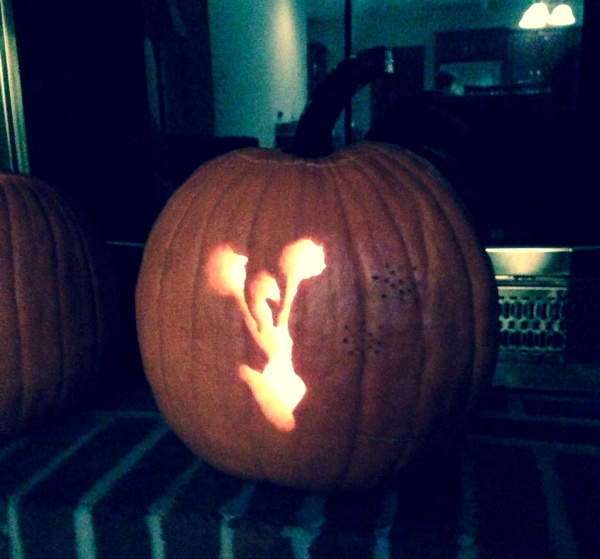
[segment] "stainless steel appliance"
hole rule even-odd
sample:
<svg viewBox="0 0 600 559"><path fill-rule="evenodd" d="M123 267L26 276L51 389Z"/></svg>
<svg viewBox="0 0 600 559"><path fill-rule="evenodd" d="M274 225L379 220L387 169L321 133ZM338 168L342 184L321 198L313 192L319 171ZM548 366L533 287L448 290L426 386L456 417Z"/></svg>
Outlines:
<svg viewBox="0 0 600 559"><path fill-rule="evenodd" d="M499 312L501 327L500 352L496 383L503 385L546 389L553 388L565 390L600 389L600 246L587 247L527 248L487 248L493 265L499 290Z"/></svg>

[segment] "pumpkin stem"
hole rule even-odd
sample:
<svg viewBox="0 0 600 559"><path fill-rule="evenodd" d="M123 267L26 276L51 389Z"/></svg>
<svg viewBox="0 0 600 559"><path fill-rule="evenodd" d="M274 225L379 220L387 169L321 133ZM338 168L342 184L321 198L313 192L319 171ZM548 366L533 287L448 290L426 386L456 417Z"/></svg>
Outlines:
<svg viewBox="0 0 600 559"><path fill-rule="evenodd" d="M329 73L317 87L308 102L298 122L291 153L300 157L316 158L328 155L332 152L332 134L334 126L342 111L352 97L363 87L385 73L393 73L393 63L391 51L382 46L377 46L362 51L341 62L333 71Z"/></svg>

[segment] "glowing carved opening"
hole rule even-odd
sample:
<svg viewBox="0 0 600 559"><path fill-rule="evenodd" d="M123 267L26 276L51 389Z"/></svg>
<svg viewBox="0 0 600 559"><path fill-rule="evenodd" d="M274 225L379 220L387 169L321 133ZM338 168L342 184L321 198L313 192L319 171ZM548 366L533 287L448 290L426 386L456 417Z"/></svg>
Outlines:
<svg viewBox="0 0 600 559"><path fill-rule="evenodd" d="M281 254L279 265L286 279L285 294L282 302L279 287L274 277L263 271L249 285L252 304L252 313L245 299L247 257L237 254L228 246L218 248L212 254L207 267L208 280L213 290L221 296L233 296L237 301L247 326L257 344L264 350L268 361L261 373L242 363L239 368L239 375L247 383L266 418L277 428L284 431L291 431L295 426L294 410L306 393L305 382L295 373L292 362L293 341L288 328L291 307L301 281L321 274L325 268L324 249L309 239L302 239L285 248Z"/></svg>

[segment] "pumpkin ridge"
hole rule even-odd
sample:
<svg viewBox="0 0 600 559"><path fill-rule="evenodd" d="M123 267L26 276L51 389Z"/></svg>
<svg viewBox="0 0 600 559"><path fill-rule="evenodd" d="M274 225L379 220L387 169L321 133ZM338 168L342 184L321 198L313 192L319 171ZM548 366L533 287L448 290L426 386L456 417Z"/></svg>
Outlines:
<svg viewBox="0 0 600 559"><path fill-rule="evenodd" d="M54 194L59 200L61 209L64 213L65 228L69 229L69 238L71 249L76 251L78 257L77 268L86 272L81 286L85 296L93 301L91 322L88 316L84 316L84 322L93 324L92 338L94 342L91 354L88 359L88 367L90 379L98 378L98 374L106 364L102 358L110 348L110 333L104 325L108 323L109 315L114 309L108 309L107 305L112 305L117 294L113 283L110 293L103 291L100 284L101 280L108 290L111 279L107 278L97 261L104 247L98 247L96 259L92 256L92 237L86 234L92 227L79 218L69 205L65 203L59 193ZM61 391L63 395L61 402L68 398L68 384ZM108 268L109 262L101 262ZM77 239L76 244L70 241Z"/></svg>
<svg viewBox="0 0 600 559"><path fill-rule="evenodd" d="M52 267L54 283L53 287L56 297L56 318L58 325L74 321L78 327L85 328L90 317L81 313L80 305L76 306L78 313L76 317L68 317L62 276L70 276L69 269L74 266L80 274L85 270L85 279L81 281L75 277L78 298L82 296L89 300L86 286L93 281L89 264L86 259L81 259L80 249L87 246L87 240L77 225L81 225L67 206L65 199L56 191L51 189L41 182L36 182L35 187L29 188L29 194L37 203L36 210L45 224L49 236L52 240L52 246L54 253L54 261ZM65 344L65 339L61 332L57 337L57 358L55 371L60 381L53 383L54 396L50 399L52 408L60 409L68 399L70 390L80 386L70 386L71 378L67 376L67 371L75 371L74 364L79 375L83 370L88 371L88 378L97 372L99 352L97 314L98 299L94 295L94 330L91 337L93 341L92 354L89 356L78 353L69 359ZM69 251L73 251L74 259L69 256ZM50 204L54 207L54 211L49 211Z"/></svg>
<svg viewBox="0 0 600 559"><path fill-rule="evenodd" d="M162 409L165 406L172 410L171 404L172 400L170 386L166 381L164 369L164 332L163 321L159 319L155 321L157 330L156 337L158 341L156 348L157 355L153 357L158 365L154 367L153 376L162 386L161 390L161 394L167 394L166 399L163 395L159 404ZM155 279L157 286L156 307L149 312L156 312L159 317L162 315L162 309L164 298L162 297L165 271L163 267L159 267L158 275ZM139 280L136 286L136 292L140 292L140 285ZM142 259L142 270L145 265ZM143 311L148 313L148 308ZM140 321L138 317L138 325ZM146 246L149 246L147 241Z"/></svg>
<svg viewBox="0 0 600 559"><path fill-rule="evenodd" d="M287 161L282 160L282 154L276 152L273 160L269 162L268 170L261 173L261 181L263 185L257 198L247 232L247 249L249 254L253 252L253 247L260 244L257 240L259 233L257 232L261 213L270 213L265 210L265 201L270 199L269 192L280 190L281 176L287 173ZM269 479L271 473L279 470L280 466L273 454L268 452L269 444L265 445L261 444L261 437L251 436L250 440L254 450L255 464L259 467L261 472L260 476L264 479ZM270 440L272 426L265 427L263 416L254 400L252 402L251 421L257 430L265 432L265 428L269 430L265 435L265 440ZM281 210L282 220L288 219L292 220L293 216L297 215L298 205ZM302 194L294 183L287 191L289 199L294 196L297 203ZM282 300L285 296L285 289L281 289ZM297 230L295 222L292 229ZM262 153L270 154L270 150ZM288 210L294 214L289 214Z"/></svg>
<svg viewBox="0 0 600 559"><path fill-rule="evenodd" d="M207 226L205 230L209 232L212 217L219 212L219 208L227 203L231 197L235 202L235 208L230 215L230 220L235 220L238 215L247 211L245 206L246 202L243 198L237 199L236 195L239 189L239 185L248 181L248 176L255 177L251 171L247 171L242 165L233 177L229 177L226 192L221 193L218 204L216 203L206 221ZM259 208L269 186L268 181L261 177L254 188L260 192L252 197L258 196L253 208L250 224L247 229L247 234L244 240L246 250L250 251L252 234L259 216L256 208ZM260 476L264 477L267 470L264 460L264 452L257 445L257 438L250 435L247 440L253 449L254 464L261 472ZM197 286L203 279L198 267L194 272L195 278L193 292L196 292ZM258 415L253 401L249 423L254 423ZM201 244L201 254L206 253L206 245L210 243L203 234L203 240ZM242 151L256 151L256 148L250 148ZM206 263L202 261L202 267ZM275 172L271 170L271 175Z"/></svg>
<svg viewBox="0 0 600 559"><path fill-rule="evenodd" d="M362 403L364 398L365 368L366 356L365 352L359 352L359 364L355 366L361 374L359 388L356 392L353 418L355 418L352 424L352 433L348 447L350 451L346 453L345 462L334 482L341 485L345 485L354 462L360 435L360 426L363 421L364 412ZM350 212L344 195L349 189L348 185L353 183L344 179L342 168L332 166L329 174L332 178L332 182L335 186L335 191L343 217L342 221L345 229L346 246L352 250L352 261L360 261L360 252L354 244L350 225L352 221L349 217ZM358 305L361 315L357 322L366 325L365 307L364 303L366 287L361 279L363 274L361 269L354 277L360 295Z"/></svg>
<svg viewBox="0 0 600 559"><path fill-rule="evenodd" d="M113 283L104 290L105 280L114 280L111 269L101 264L103 258L101 241L83 213L78 214L79 208L59 191L34 176L16 173L0 173L0 225L2 248L0 301L4 355L0 361L1 422L0 431L2 435L16 435L33 423L65 411L93 386L90 381L98 379L102 349L108 354L109 347L101 343L100 326L110 331L109 321L116 317L116 300L109 296ZM94 268L95 249L98 255L98 268ZM107 322L99 325L98 320Z"/></svg>
<svg viewBox="0 0 600 559"><path fill-rule="evenodd" d="M160 252L168 256L171 252L171 248L184 233L186 224L190 218L195 222L194 215L199 199L205 198L207 189L193 188L201 175L209 175L214 166L221 164L229 158L232 154L227 154L215 160L211 160L204 166L198 168L186 182L172 196L169 200L162 216L153 227L147 244L153 245L158 242ZM171 385L166 379L167 369L165 362L165 346L169 343L166 335L163 317L168 310L164 294L167 266L159 266L158 274L155 279L157 286L155 297L157 307L150 312L156 312L158 320L153 321L158 331L156 338L158 340L156 361L158 365L155 371L162 385L160 407L167 407L177 418L176 423L179 424L179 415L172 405L173 400ZM177 215L176 208L180 198L185 199L185 205L177 220L171 224L173 214ZM211 217L209 217L204 220L200 231L197 235L201 245ZM222 198L218 197L208 212L209 216L215 211ZM162 230L164 221L168 221L167 236ZM211 186L210 190L220 190L218 185ZM145 286L140 283L140 291L145 292ZM189 200L186 199L187 191L191 191ZM165 416L170 417L171 413L166 411ZM146 307L144 311L149 312Z"/></svg>
<svg viewBox="0 0 600 559"><path fill-rule="evenodd" d="M212 168L224 160L232 157L232 154L225 154L219 158L209 161L194 171L189 179L169 199L165 208L169 223L166 235L163 231L165 216L157 220L152 229L146 244L152 246L157 243L161 254L168 259L173 245L181 236L189 219L194 220L194 211L199 200L205 197L209 198L207 191L217 190L218 186L203 189L194 187L200 175L210 175ZM170 384L166 379L167 368L164 363L165 347L168 338L163 331L165 308L166 303L163 293L167 265L163 262L159 269L156 281L157 286L155 299L157 303L156 313L159 318L156 325L158 342L156 361L158 365L156 370L164 391L168 396L161 399L160 406L167 406L175 412L171 406L173 399ZM191 190L191 198L186 203L177 220L173 220L172 215L178 212L172 208L178 205L183 193ZM207 226L205 223L198 236L203 237ZM218 198L209 212L213 213L219 202ZM145 286L138 282L140 287L139 291L146 291ZM156 239L164 236L167 238L158 240ZM140 274L139 278L143 278L143 274ZM144 259L141 266L144 267ZM148 312L147 308L143 311Z"/></svg>
<svg viewBox="0 0 600 559"><path fill-rule="evenodd" d="M365 165L364 176L369 178L369 184L377 181L377 187L374 191L381 204L380 210L388 217L389 223L395 230L397 240L401 247L402 252L406 254L407 265L406 274L410 284L417 285L415 274L417 263L414 258L415 249L410 246L415 244L415 240L407 241L407 231L408 227L401 218L398 211L391 208L389 204L394 202L398 194L397 190L393 191L389 188L385 189L389 182L389 177L396 177L385 165L386 161L382 161L377 164ZM404 196L410 199L411 205L415 210L415 217L417 221L416 228L411 224L410 228L419 239L419 245L417 252L426 252L426 245L423 222L418 208L419 204L414 195L402 186ZM410 302L418 307L418 316L423 317L422 304L422 298L417 294ZM428 273L427 269L428 261L425 257L424 262L420 264L425 278ZM383 185L385 193L381 190ZM421 341L424 336L420 335Z"/></svg>
<svg viewBox="0 0 600 559"><path fill-rule="evenodd" d="M64 248L63 244L59 243L51 216L46 207L46 201L41 193L36 188L44 189L38 183L35 188L30 188L30 194L37 202L37 209L45 225L52 240L52 245L54 252L55 265L53 266L54 280L53 291L56 291L56 307L58 322L62 324L64 319L64 306L62 285L60 279L60 275L59 266L63 260L59 251ZM65 376L66 366L66 352L62 332L58 336L58 360L56 364L56 372L60 380L54 388L59 402L62 402L62 394L67 384ZM50 192L43 193L51 196ZM67 242L71 242L69 238Z"/></svg>
<svg viewBox="0 0 600 559"><path fill-rule="evenodd" d="M352 467L360 431L359 427L362 422L363 410L362 404L364 396L364 367L367 356L361 351L359 364L354 366L361 372L360 386L355 399L354 407L355 411L351 437L345 437L349 439L348 447L350 451L346 451L346 459L334 482L343 485L346 481L348 473ZM339 202L339 206L342 217L341 221L344 226L344 237L346 241L345 245L351 249L353 254L352 260L356 261L360 255L354 244L350 226L349 211L344 195L348 182L343 176L341 168L332 166L327 168L327 174L332 180L324 180L324 184L333 184L332 188ZM360 294L358 305L361 314L359 322L366 323L364 299L365 287L361 279L362 273L355 273L354 277L356 286Z"/></svg>
<svg viewBox="0 0 600 559"><path fill-rule="evenodd" d="M9 298L14 302L14 311L17 317L17 325L14 329L14 334L16 338L17 350L19 355L17 361L22 368L23 363L23 342L21 330L21 318L22 314L19 303L17 280L17 263L14 258L15 250L15 240L20 236L15 234L15 221L12 216L11 207L11 195L18 196L18 191L14 188L12 182L16 178L11 174L11 183L6 185L2 188L6 202L6 220L9 225L7 229L8 236L9 256L8 260L11 267L10 274L12 281L12 297ZM26 415L24 393L25 395L25 378L20 370L16 372L17 381L20 385L16 392L17 396L17 401L14 406L18 409L16 422L12 423L19 425L23 422ZM10 431L11 426L9 425L6 431ZM1 375L5 371L0 371Z"/></svg>
<svg viewBox="0 0 600 559"><path fill-rule="evenodd" d="M31 192L38 202L40 211L51 235L55 249L55 277L57 296L57 314L60 323L69 322L71 317L67 316L64 295L63 282L61 278L61 266L64 268L62 272L67 277L70 268L75 267L79 274L83 274L82 280L76 277L78 296L93 300L93 309L84 308L85 315L78 304L76 322L83 328L93 324L91 355L76 354L72 364L67 358L64 335L59 336L59 359L58 368L61 372L60 381L56 387L58 408L70 397L69 391L74 388L67 377L66 371L73 370L72 365L77 364L78 375L83 370L88 371L88 378L95 378L101 366L100 356L103 351L103 343L100 339L101 328L99 324L100 316L99 310L100 304L99 292L89 253L89 240L84 233L85 224L80 221L70 207L71 201L67 202L59 192L52 190L41 182ZM56 208L51 212L47 211L49 202ZM91 297L87 287L92 286ZM65 258L72 253L73 258ZM102 300L103 305L107 302Z"/></svg>
<svg viewBox="0 0 600 559"><path fill-rule="evenodd" d="M498 338L499 326L499 321L489 320L488 315L494 317L497 312L497 289L493 270L490 259L484 251L484 259L477 258L476 252L479 247L479 240L473 228L472 218L466 207L461 204L460 198L454 201L453 192L450 186L445 190L439 189L434 193L440 206L445 207L452 201L458 202L460 219L456 218L452 212L447 212L451 228L456 236L460 231L461 248L465 264L468 268L467 276L471 279L471 301L473 310L473 368L471 378L471 389L467 397L465 418L471 413L474 405L474 400L479 388L489 380L493 374L493 366L491 371L480 371L482 364L487 363L495 363L497 352L497 344L488 344L484 343L488 336L493 340ZM477 305L478 294L477 285L472 281L472 277L479 277L483 275L487 279L488 291L481 289L481 295L487 294L483 302L488 307L485 318L480 317L481 310ZM437 170L429 166L425 171L436 181ZM476 359L480 351L485 350L490 351L490 347L494 348L489 356L485 354ZM484 332L479 332L483 326Z"/></svg>
<svg viewBox="0 0 600 559"><path fill-rule="evenodd" d="M145 305L143 309L136 303L136 319L140 343L146 336L145 330L141 332L142 314L155 313L158 317L162 316L162 308L164 299L162 296L164 284L163 282L166 266L158 266L156 276L152 277L156 284L156 292L152 298L145 294L151 289L147 285L149 281L143 282L145 276L143 272L148 266L151 254L148 249L159 243L157 239L157 230L162 229L161 225L164 220L159 217L153 226L145 243L144 251L135 290L136 301L140 301L142 294L152 300L156 299L156 304ZM143 367L148 368L148 373L152 373L152 378L161 384L161 394L168 394L167 399L163 396L158 404L162 410L166 407L172 409L170 402L172 401L170 388L165 378L163 358L164 335L163 321L159 319L154 319L156 334L155 338L158 342L156 346L156 355L152 356L155 364L151 370L145 362ZM178 222L166 233L162 233L168 238L161 241L158 250L168 253L172 238L176 236L180 227L190 208L186 208ZM173 195L168 201L163 211L167 210L173 203ZM165 415L169 415L165 409Z"/></svg>
<svg viewBox="0 0 600 559"><path fill-rule="evenodd" d="M248 177L248 170L232 164L238 162L235 153L223 156L209 162L208 166L197 172L189 179L189 186L173 197L181 196L185 203L182 217L170 225L171 215L177 214L177 209L166 214L171 229L169 239L164 243L167 250L190 234L185 227L188 218L192 217L194 222L198 221L197 217L192 215L200 208L204 210L201 216L201 227L194 232L194 247L186 246L184 258L193 260L195 265L190 275L193 277L191 290L195 290L202 280L201 269L206 263L203 257L196 258L195 254L202 255L215 243L210 233L216 232L217 236L223 225L213 218L228 201L236 199L235 194L239 187ZM197 316L203 316L195 306L190 311L190 335L198 329L195 325ZM169 373L161 355L161 377L165 385L165 394L170 395L171 391L170 386L165 380L165 375ZM166 282L161 279L159 292L157 298L165 304L162 294ZM161 329L161 344L162 348L169 341ZM236 204L237 210L230 212L234 217L243 205L243 200ZM174 410L178 429L182 426L176 410ZM222 172L228 175L226 179L216 180ZM214 446L212 434L207 445ZM204 188L196 188L197 182L202 182ZM207 194L206 184L211 184L211 191ZM169 407L173 399L169 396L166 399ZM213 200L209 208L206 202L207 198ZM160 311L159 316L164 315L164 309ZM228 166L225 170L220 169L223 165ZM186 375L190 373L186 368Z"/></svg>
<svg viewBox="0 0 600 559"><path fill-rule="evenodd" d="M361 314L356 324L367 324L366 306L365 301L368 297L368 291L367 276L370 276L367 263L362 260L361 256L362 251L356 246L356 239L361 237L352 231L353 213L348 206L348 200L355 195L353 185L353 181L342 178L342 168L336 172L336 189L344 217L343 221L346 227L346 235L348 243L352 250L352 260L361 263L361 269L356 275L356 280L360 294L360 306ZM369 365L367 352L363 350L360 354L360 360L357 366L361 373L360 388L358 392L356 420L354 424L354 431L347 460L342 474L339 479L342 485L348 485L352 478L352 470L356 464L356 456L363 451L364 438L370 436L366 434L364 424L366 420L364 400L367 392L366 386L373 371L373 365ZM371 167L363 163L357 157L350 171L353 176L358 173L364 176ZM381 201L380 195L376 188L369 184L371 194ZM384 212L388 214L388 210L383 203ZM361 189L366 189L364 184L361 180ZM360 224L354 226L360 227Z"/></svg>
<svg viewBox="0 0 600 559"><path fill-rule="evenodd" d="M435 206L448 225L447 229L451 232L455 244L462 259L463 267L468 265L465 247L466 240L457 235L457 222L452 213L448 211L446 204L441 201L440 197L441 189L438 184L440 175L436 175L437 170L428 165L424 168L412 166L410 171L414 178L424 184L428 192L435 201ZM464 274L469 281L466 284L469 289L471 304L473 301L473 286L470 274ZM409 154L419 163L421 158L414 153ZM436 188L430 187L430 180L436 180ZM474 349L476 339L474 335L472 338L472 349ZM468 324L474 324L471 319ZM425 174L425 179L420 177ZM470 315L474 315L473 311ZM466 217L461 215L462 218Z"/></svg>
<svg viewBox="0 0 600 559"><path fill-rule="evenodd" d="M27 198L23 197L24 203L29 206L32 200L35 200L34 212L42 219L49 234L52 240L52 249L56 251L57 245L56 238L44 205L43 198L37 190L39 183L35 182L36 189L27 184ZM54 369L53 373L57 375L59 379L58 386L62 386L64 382L64 348L62 336L58 335L58 361ZM52 287L53 297L59 289L58 275L55 275ZM60 297L56 297L58 322L61 323L60 314L61 306ZM27 393L39 394L39 387L35 387L26 389ZM46 400L44 407L50 406L49 402L54 402L54 396ZM31 404L31 408L38 408L33 400ZM58 256L55 251L55 258L58 262ZM31 212L32 208L30 206L27 210ZM55 393L60 391L56 391L53 385L53 390ZM58 273L55 267L53 272Z"/></svg>
<svg viewBox="0 0 600 559"><path fill-rule="evenodd" d="M398 215L397 211L393 211L388 204L395 194L390 192L382 192L382 186L386 187L388 180L384 176L384 168L376 163L363 161L358 163L353 170L353 174L358 174L364 178L360 182L363 189L365 184L369 185L372 197L378 202L378 212L386 216L387 226L395 230L394 238L399 245L401 252L406 254L407 264L406 274L410 283L415 283L412 267L414 263L411 258L404 226ZM364 437L369 440L387 440L387 438L369 435L367 430L363 428L358 431L358 437ZM410 302L418 307L416 313L419 317L421 324L423 315L420 298L417 297ZM419 377L414 408L418 408L418 403L423 385L423 378ZM363 364L365 383L368 379L368 375L376 374L372 367L367 367ZM411 422L412 426L407 432L406 436L409 441L415 437L415 422ZM361 444L355 444L354 449L356 455L361 449ZM363 273L363 289L367 292L366 277ZM419 369L424 365L423 360L424 358L422 354L419 358L420 363ZM402 370L395 373L400 375L411 374ZM414 412L404 414L409 418L413 418ZM371 147L363 144L360 149ZM422 342L417 342L417 347L421 347ZM351 463L357 463L354 456ZM423 340L422 329L419 337ZM373 224L374 229L380 224ZM355 238L361 235L354 235Z"/></svg>
<svg viewBox="0 0 600 559"><path fill-rule="evenodd" d="M451 423L454 419L456 412L460 410L465 398L464 390L458 389L466 384L470 392L470 381L473 371L473 365L471 357L473 345L475 341L472 325L473 310L470 304L472 287L468 277L464 273L462 279L468 280L463 285L469 293L463 304L469 305L468 313L469 317L463 324L469 325L469 349L463 353L469 356L469 362L456 374L457 378L451 385L454 389L451 403L448 407L448 412L443 414L444 421ZM438 203L434 188L429 188L429 184L425 181L419 181L435 200L436 218L444 221L447 225L446 229L452 237L452 253L461 258L461 271L465 264L462 244L455 234L450 222L448 212ZM436 379L436 364L432 362L429 366L425 365L423 369L422 385L429 385ZM421 391L418 401L419 405L416 412L417 418L430 417L431 404L422 397L424 393ZM417 177L411 167L410 171L416 182ZM460 349L466 346L461 338ZM432 432L436 438L440 436L437 431ZM433 209L433 204L427 206L427 209ZM465 378L466 374L470 375L467 382ZM425 426L426 432L430 432Z"/></svg>
<svg viewBox="0 0 600 559"><path fill-rule="evenodd" d="M464 287L469 293L467 299L470 303L469 314L470 319L465 321L470 328L470 348L463 355L472 355L477 342L473 326L473 318L475 314L472 303L472 284L470 276L464 272L467 260L465 254L463 239L458 236L452 217L456 207L450 208L440 203L439 196L441 189L437 172L428 163L422 168L423 160L409 151L405 154L410 159L410 164L405 165L405 170L413 180L404 182L410 190L416 191L416 185L420 185L420 197L415 198L422 207L419 211L422 213L431 212L433 218L437 223L444 224L445 235L443 240L452 242L452 253L460 256L462 263L460 267L463 271L461 281L466 279ZM472 379L475 373L473 360L469 358L469 364L465 363L461 372L454 374L459 378L452 384L455 388L452 403L448 406L448 410L460 410L472 389ZM426 364L423 369L422 384L431 385L431 379L436 376L436 366ZM416 417L428 416L427 410L431 409L431 405L423 402L419 396ZM439 241L433 240L426 244L426 249L431 245L439 246ZM462 395L464 391L458 385L468 384L467 394ZM429 199L428 203L424 203L420 201L425 193ZM382 158L381 165L385 166L388 162ZM444 413L445 417L452 417L453 413ZM467 382L464 377L467 372L470 377ZM427 257L427 262L432 261L431 257ZM460 348L465 342L461 340ZM431 180L436 180L432 185ZM447 237L448 232L451 237Z"/></svg>
<svg viewBox="0 0 600 559"><path fill-rule="evenodd" d="M265 164L275 164L279 167L289 168L295 170L300 170L304 168L336 168L342 163L351 163L357 160L357 156L352 150L343 148L340 149L327 156L320 156L316 157L308 156L295 156L278 148L272 148L251 147L238 150L237 153L240 159L244 159L248 163L262 168Z"/></svg>
<svg viewBox="0 0 600 559"><path fill-rule="evenodd" d="M426 242L423 235L424 227L420 218L419 204L412 192L402 189L402 195L412 200L411 204L415 206L415 215L418 221L417 227L405 225L401 218L406 211L395 198L400 194L396 191L392 192L392 188L386 176L397 177L398 173L392 173L387 166L391 147L379 150L377 146L366 143L362 147L370 152L372 160L361 169L363 176L369 178L368 184L372 186L373 193L380 202L380 209L388 218L388 224L396 231L395 240L403 246L401 252L406 254L407 268L406 275L411 283L416 284L413 269L416 264L412 259L409 247L416 242L412 236L409 243L406 232L409 227L411 231L418 230L422 239L422 247L418 250L423 252ZM410 427L402 438L405 443L403 458L410 457L413 451L411 447L418 446L421 432L419 422L415 419L416 411L420 408L421 396L426 382L425 375L417 375L417 382L415 386L413 412L405 414L410 418ZM421 307L421 297L417 296L410 302L418 307L416 313L420 324L419 333L420 342L416 343L417 348L426 344L424 335L423 324L424 312ZM426 367L427 359L422 353L416 368L421 371ZM426 268L424 274L427 278L427 258L419 265ZM406 369L398 372L403 375L410 374L404 364ZM394 164L401 166L401 162L394 160ZM390 208L390 203L395 204L396 209ZM382 155L379 161L376 155ZM372 436L364 435L373 440Z"/></svg>

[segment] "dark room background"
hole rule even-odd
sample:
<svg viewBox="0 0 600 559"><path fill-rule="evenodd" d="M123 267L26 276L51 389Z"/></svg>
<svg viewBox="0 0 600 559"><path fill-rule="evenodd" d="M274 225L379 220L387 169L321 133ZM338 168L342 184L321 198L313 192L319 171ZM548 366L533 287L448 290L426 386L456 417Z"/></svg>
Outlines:
<svg viewBox="0 0 600 559"><path fill-rule="evenodd" d="M519 15L531 4L530 0L324 1L304 0L101 0L50 2L38 0L12 2L12 15L19 65L29 171L73 195L95 220L107 240L143 243L151 224L171 192L204 160L243 145L285 145L309 95L327 72L351 53L381 43L394 53L395 73L362 90L336 128L334 139L339 145L365 137L386 140L413 147L432 146L453 164L445 169L472 211L486 245L590 245L600 243L596 206L600 175L596 161L599 142L599 4L593 0L571 1L577 22L571 26L524 30L518 27ZM451 92L442 89L445 74L456 78Z"/></svg>

